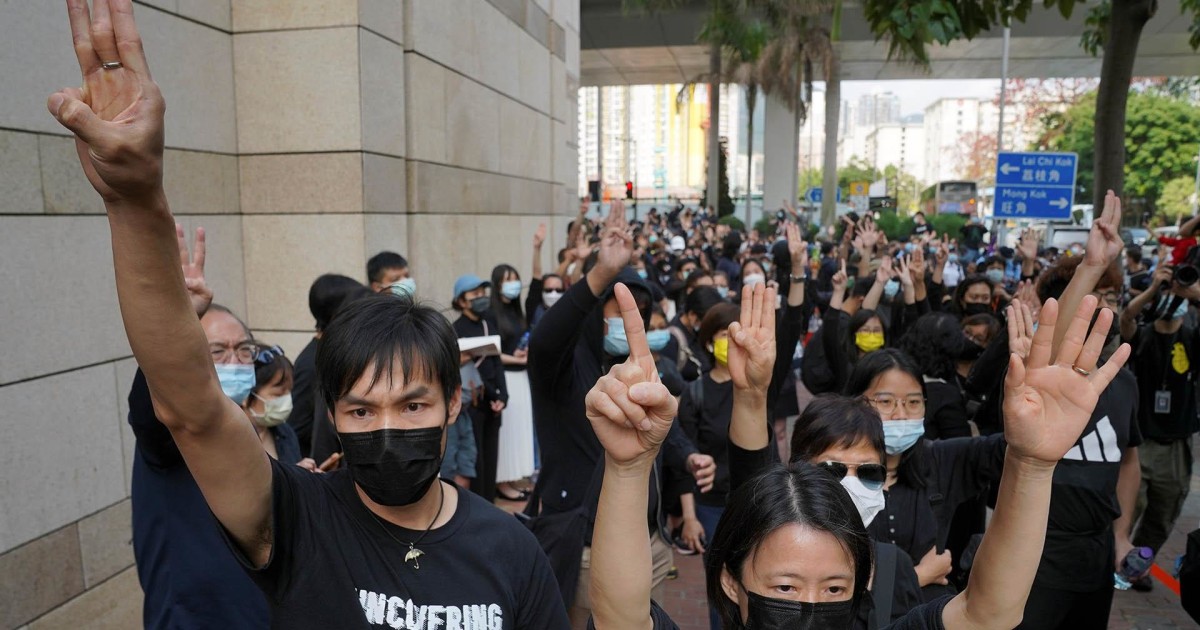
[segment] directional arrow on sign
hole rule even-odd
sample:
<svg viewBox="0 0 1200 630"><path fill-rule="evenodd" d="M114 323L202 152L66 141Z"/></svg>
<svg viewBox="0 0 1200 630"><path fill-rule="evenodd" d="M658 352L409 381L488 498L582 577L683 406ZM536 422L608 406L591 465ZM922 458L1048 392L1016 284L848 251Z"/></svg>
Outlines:
<svg viewBox="0 0 1200 630"><path fill-rule="evenodd" d="M1069 203L1066 198L1059 198L1059 199L1049 202L1049 205L1054 206L1060 209L1060 210L1064 210L1068 207Z"/></svg>
<svg viewBox="0 0 1200 630"><path fill-rule="evenodd" d="M1021 167L1014 165L1005 163L1001 165L1000 170L1005 176L1011 173L1020 171Z"/></svg>

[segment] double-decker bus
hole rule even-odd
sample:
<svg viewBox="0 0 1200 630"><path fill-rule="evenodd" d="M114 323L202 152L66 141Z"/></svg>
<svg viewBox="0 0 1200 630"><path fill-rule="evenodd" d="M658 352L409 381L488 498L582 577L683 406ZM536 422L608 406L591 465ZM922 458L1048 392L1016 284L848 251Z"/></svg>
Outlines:
<svg viewBox="0 0 1200 630"><path fill-rule="evenodd" d="M941 181L923 191L920 200L920 206L923 212L928 215L939 214L961 214L972 216L976 214L978 207L978 191L977 184L972 181Z"/></svg>

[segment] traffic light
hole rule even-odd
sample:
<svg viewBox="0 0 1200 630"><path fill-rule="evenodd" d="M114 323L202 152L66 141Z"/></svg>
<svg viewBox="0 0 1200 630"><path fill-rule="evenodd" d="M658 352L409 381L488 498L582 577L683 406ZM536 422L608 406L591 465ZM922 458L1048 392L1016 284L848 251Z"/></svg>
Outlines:
<svg viewBox="0 0 1200 630"><path fill-rule="evenodd" d="M633 184L630 180L625 183L625 195L626 199L634 199L633 190Z"/></svg>

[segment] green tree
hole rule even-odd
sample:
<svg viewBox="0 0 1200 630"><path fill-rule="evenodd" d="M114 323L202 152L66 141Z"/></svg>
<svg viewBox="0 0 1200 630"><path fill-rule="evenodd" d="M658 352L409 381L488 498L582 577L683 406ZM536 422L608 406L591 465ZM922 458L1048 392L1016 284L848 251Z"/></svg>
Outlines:
<svg viewBox="0 0 1200 630"><path fill-rule="evenodd" d="M894 165L889 165L884 168L883 177L886 181L888 195L896 198L898 210L910 216L918 210L919 199L923 186L914 176Z"/></svg>
<svg viewBox="0 0 1200 630"><path fill-rule="evenodd" d="M1142 31L1158 9L1158 0L1103 0L1087 5L1089 9L1081 45L1093 55L1103 50L1099 89L1094 110L1093 167L1095 176L1092 197L1096 212L1102 210L1104 190L1111 189L1121 194L1125 186L1127 141L1123 137L1134 64ZM928 48L932 44L945 45L956 39L971 39L992 27L1025 21L1034 5L1034 0L905 0L864 0L864 13L877 39L888 39L890 57L907 59L927 68L929 64ZM1200 49L1200 0L1179 0L1181 11L1190 23L1189 43L1193 49ZM1075 6L1084 4L1082 0L1041 0L1044 7L1056 7L1064 18L1070 18Z"/></svg>
<svg viewBox="0 0 1200 630"><path fill-rule="evenodd" d="M719 160L718 167L719 175L718 179L719 185L719 191L716 204L710 202L709 189L706 187L700 203L701 207L706 207L714 204L720 218L734 214L734 203L730 195L727 160L727 140L723 137L719 143L717 155Z"/></svg>
<svg viewBox="0 0 1200 630"><path fill-rule="evenodd" d="M1195 180L1191 177L1180 177L1171 180L1165 184L1157 205L1159 213L1169 223L1174 223L1181 219L1192 216L1194 210Z"/></svg>
<svg viewBox="0 0 1200 630"><path fill-rule="evenodd" d="M850 184L856 182L874 182L880 179L882 173L864 158L852 157L847 166L837 171L837 185L842 191L843 199L849 199L848 190Z"/></svg>
<svg viewBox="0 0 1200 630"><path fill-rule="evenodd" d="M1195 164L1194 159L1200 146L1200 107L1178 99L1149 92L1135 92L1130 95L1124 133L1124 151L1127 155L1124 174L1125 192L1129 197L1144 197L1152 210L1163 193L1164 185L1172 179L1194 175ZM1080 103L1062 112L1060 133L1045 147L1051 150L1079 153L1079 169L1076 198L1086 199L1095 192L1087 187L1097 180L1094 144L1096 93L1084 97Z"/></svg>

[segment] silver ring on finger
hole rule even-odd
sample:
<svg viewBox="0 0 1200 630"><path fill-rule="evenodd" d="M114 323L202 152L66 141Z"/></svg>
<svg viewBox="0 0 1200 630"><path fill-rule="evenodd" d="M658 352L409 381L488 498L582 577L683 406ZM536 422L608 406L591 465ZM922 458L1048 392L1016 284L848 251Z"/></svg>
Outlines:
<svg viewBox="0 0 1200 630"><path fill-rule="evenodd" d="M111 70L123 68L123 64L119 61L113 61L111 62L103 62L101 65L102 68L106 70Z"/></svg>
<svg viewBox="0 0 1200 630"><path fill-rule="evenodd" d="M1072 365L1072 370L1081 375L1086 377L1090 376L1090 371L1079 367L1075 365Z"/></svg>

